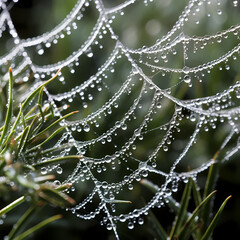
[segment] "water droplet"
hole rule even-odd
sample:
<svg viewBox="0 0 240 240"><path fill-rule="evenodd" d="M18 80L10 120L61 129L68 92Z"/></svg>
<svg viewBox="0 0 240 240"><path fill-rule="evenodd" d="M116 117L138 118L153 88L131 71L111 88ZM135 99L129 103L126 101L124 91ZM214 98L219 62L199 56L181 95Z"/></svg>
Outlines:
<svg viewBox="0 0 240 240"><path fill-rule="evenodd" d="M158 102L156 106L157 106L157 107L159 110L162 106L160 102Z"/></svg>
<svg viewBox="0 0 240 240"><path fill-rule="evenodd" d="M112 225L109 223L108 223L106 228L108 229L106 230L112 230Z"/></svg>
<svg viewBox="0 0 240 240"><path fill-rule="evenodd" d="M184 82L189 84L191 81L191 79L189 75L185 75L184 78Z"/></svg>
<svg viewBox="0 0 240 240"><path fill-rule="evenodd" d="M61 167L58 167L56 170L56 171L58 174L62 174L63 170Z"/></svg>
<svg viewBox="0 0 240 240"><path fill-rule="evenodd" d="M226 65L225 68L226 70L230 70L230 66L228 65Z"/></svg>
<svg viewBox="0 0 240 240"><path fill-rule="evenodd" d="M217 40L218 43L221 43L222 41L221 37L218 37Z"/></svg>
<svg viewBox="0 0 240 240"><path fill-rule="evenodd" d="M238 6L238 1L236 0L233 1L233 6L236 7Z"/></svg>
<svg viewBox="0 0 240 240"><path fill-rule="evenodd" d="M55 186L60 186L61 184L62 183L58 180L55 180L54 182Z"/></svg>
<svg viewBox="0 0 240 240"><path fill-rule="evenodd" d="M133 222L129 222L128 225L128 229L133 229L134 227L134 226Z"/></svg>
<svg viewBox="0 0 240 240"><path fill-rule="evenodd" d="M39 55L43 55L44 51L43 49L39 49L38 52Z"/></svg>
<svg viewBox="0 0 240 240"><path fill-rule="evenodd" d="M141 174L145 179L148 175L148 171L146 170L142 170L141 173Z"/></svg>
<svg viewBox="0 0 240 240"><path fill-rule="evenodd" d="M125 222L126 220L125 216L121 214L119 217L120 222Z"/></svg>
<svg viewBox="0 0 240 240"><path fill-rule="evenodd" d="M122 125L122 130L126 130L127 129L127 125L125 124Z"/></svg>
<svg viewBox="0 0 240 240"><path fill-rule="evenodd" d="M190 121L195 122L196 121L196 117L195 114L191 114L190 117Z"/></svg>
<svg viewBox="0 0 240 240"><path fill-rule="evenodd" d="M166 54L162 54L161 57L162 59L166 59L167 55L166 57Z"/></svg>
<svg viewBox="0 0 240 240"><path fill-rule="evenodd" d="M46 167L42 167L41 170L41 174L45 175L46 173L47 175L47 168Z"/></svg>
<svg viewBox="0 0 240 240"><path fill-rule="evenodd" d="M172 49L172 54L175 55L177 54L177 51L174 49Z"/></svg>
<svg viewBox="0 0 240 240"><path fill-rule="evenodd" d="M89 132L90 130L90 126L87 124L85 124L83 129L84 129L85 132Z"/></svg>
<svg viewBox="0 0 240 240"><path fill-rule="evenodd" d="M168 147L167 146L163 146L163 149L165 152L168 151Z"/></svg>
<svg viewBox="0 0 240 240"><path fill-rule="evenodd" d="M136 129L134 132L135 136L137 137L141 135L141 129Z"/></svg>
<svg viewBox="0 0 240 240"><path fill-rule="evenodd" d="M144 223L144 219L143 218L139 218L138 220L138 224L141 225L145 224Z"/></svg>
<svg viewBox="0 0 240 240"><path fill-rule="evenodd" d="M45 46L48 48L51 47L51 43L50 42L46 42Z"/></svg>
<svg viewBox="0 0 240 240"><path fill-rule="evenodd" d="M106 163L110 163L112 158L111 157L110 155L106 155L104 159L106 162Z"/></svg>
<svg viewBox="0 0 240 240"><path fill-rule="evenodd" d="M88 52L87 55L89 58L93 57L93 53L92 52Z"/></svg>
<svg viewBox="0 0 240 240"><path fill-rule="evenodd" d="M240 88L238 88L237 90L236 88L235 95L236 93L236 98L240 99Z"/></svg>

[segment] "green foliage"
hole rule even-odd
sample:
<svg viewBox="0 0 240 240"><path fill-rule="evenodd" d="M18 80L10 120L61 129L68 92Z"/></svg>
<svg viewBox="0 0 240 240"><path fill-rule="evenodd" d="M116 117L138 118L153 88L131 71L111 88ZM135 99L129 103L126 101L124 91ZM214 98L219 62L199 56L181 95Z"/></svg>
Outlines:
<svg viewBox="0 0 240 240"><path fill-rule="evenodd" d="M61 215L56 215L45 220L32 227L25 229L32 215L36 213L38 209L47 204L60 207L75 204L75 200L68 196L64 191L72 185L68 184L58 186L53 183L55 175L48 175L42 176L39 170L41 167L58 162L66 161L75 159L77 162L82 156L71 155L55 158L45 161L36 161L31 165L25 164L22 157L36 156L36 159L45 154L41 147L48 142L65 129L65 126L58 126L59 122L64 119L73 115L76 111L56 119L56 117L52 112L51 105L43 106L43 90L46 85L56 78L57 74L52 78L44 83L31 93L26 100L22 103L15 119L13 117L13 80L12 71L10 67L9 76L8 107L4 124L1 128L0 149L0 173L2 177L0 184L0 192L1 196L5 193L15 192L21 196L0 210L0 217L27 201L30 206L25 213L17 222L13 227L8 236L8 240L14 239L19 240L24 239L34 232L48 224L61 218ZM167 204L174 212L176 217L171 230L168 235L155 216L150 210L149 218L156 233L156 238L163 240L166 239L177 240L175 239L186 240L192 238L195 240L207 240L211 238L212 233L225 206L230 197L226 198L214 217L210 219L211 203L215 191L213 191L217 173L218 164L216 163L210 167L204 191L202 198L195 181L190 178L185 187L182 197L181 202L177 203L175 199L171 197L166 198ZM157 190L156 186L147 180L141 180L141 183L156 193ZM192 193L195 204L195 209L192 213L188 212L188 207L191 195ZM113 200L112 203L131 203L130 201L120 200ZM17 137L15 133L17 128L23 129ZM37 98L37 103L31 107L31 102ZM26 178L25 174L30 171L34 173ZM213 157L216 161L217 154Z"/></svg>
<svg viewBox="0 0 240 240"><path fill-rule="evenodd" d="M222 212L227 202L232 196L227 197L222 204L213 218L211 218L212 206L211 202L216 191L213 191L206 196L209 190L214 188L215 183L217 174L216 175L218 164L213 164L209 169L203 196L203 201L201 196L200 191L197 186L195 181L190 177L185 187L180 203L178 203L171 197L167 197L166 201L170 209L173 210L176 216L171 229L169 236L152 212L150 212L150 220L153 224L156 234L156 238L162 240L170 239L173 240L186 240L190 239L199 240L209 240L216 226ZM158 190L156 186L147 180L142 180L141 183L152 191L157 192ZM192 193L195 205L195 209L192 213L188 212L188 207L190 199ZM214 159L218 156L215 154Z"/></svg>
<svg viewBox="0 0 240 240"><path fill-rule="evenodd" d="M34 232L48 224L61 218L61 214L49 218L32 227L25 231L26 223L28 223L31 216L40 208L47 204L61 207L75 204L75 201L63 191L72 186L69 184L61 185L57 185L52 181L56 177L53 175L42 175L39 170L42 165L73 159L79 160L82 157L73 155L55 158L50 161L44 162L37 162L38 158L43 155L42 146L50 141L55 135L64 130L65 126L59 128L58 124L61 120L74 114L74 112L57 119L52 113L51 106L43 106L43 90L46 85L55 79L59 72L52 78L44 83L32 92L21 105L15 120L13 116L13 79L12 70L10 67L9 72L10 78L8 96L8 107L4 124L1 128L0 149L0 173L1 177L0 186L0 196L9 195L13 192L15 196L19 195L21 196L0 210L0 217L13 210L20 205L26 202L31 206L13 227L8 236L9 240L13 239L17 240L24 239ZM36 161L32 166L25 163L24 158L28 158L28 156L36 156ZM29 107L38 95L38 101L35 106L29 108ZM15 135L16 129L22 129L21 134ZM29 171L30 174L26 175Z"/></svg>

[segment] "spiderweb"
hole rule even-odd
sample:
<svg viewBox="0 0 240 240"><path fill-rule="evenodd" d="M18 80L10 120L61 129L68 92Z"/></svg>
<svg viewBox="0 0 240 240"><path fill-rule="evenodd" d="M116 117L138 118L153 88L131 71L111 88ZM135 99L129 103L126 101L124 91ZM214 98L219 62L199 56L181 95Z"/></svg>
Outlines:
<svg viewBox="0 0 240 240"><path fill-rule="evenodd" d="M41 169L42 174L56 171L58 179L55 183L72 183L73 187L69 191L78 201L78 205L67 209L81 219L93 219L104 212L103 224L119 238L116 227L119 222L127 222L130 230L137 224L143 224L143 217L151 208L163 206L165 199L178 190L179 182L187 182L189 177L195 178L215 162L211 158L217 150L223 162L239 153L239 113L240 83L232 79L225 72L230 70L236 73L240 50L239 35L239 16L238 1L193 0L187 1L184 10L178 1L138 1L134 0L110 2L101 0L79 0L63 21L51 30L37 37L20 39L10 16L11 3L1 0L0 30L1 44L1 86L4 86L8 78L5 72L10 62L14 70L16 84L23 83L32 90L54 74L58 69L63 68L59 76L57 85L45 89L45 103L50 102L54 107L54 115L61 116L73 110L80 110L75 116L61 121L61 125L67 126L66 131L55 141L54 145L44 149L45 153L37 159L30 156L22 156L27 163L40 163L54 157L76 154L84 156L81 160L60 164L50 165ZM146 30L152 38L143 43L140 37L141 33L131 27L134 11L139 11L139 15L149 7L156 19L147 21ZM44 57L61 48L61 43L71 37L75 39L69 48L72 52L53 64L49 58ZM168 9L175 9L179 16L170 29L162 27L156 18L158 10L161 21L174 21L167 18ZM215 152L209 152L202 158L198 156L208 148L203 142L207 134L211 134L218 147ZM146 178L155 183L158 190L154 195L141 186L141 180ZM25 89L19 98L25 99L29 90ZM181 168L185 160L192 170ZM213 72L219 81L212 82ZM146 195L144 203L137 198ZM230 27L225 21L232 18ZM132 204L124 204L124 201L132 201ZM86 24L92 27L85 28ZM89 63L86 68L85 61ZM128 27L128 31L122 30Z"/></svg>

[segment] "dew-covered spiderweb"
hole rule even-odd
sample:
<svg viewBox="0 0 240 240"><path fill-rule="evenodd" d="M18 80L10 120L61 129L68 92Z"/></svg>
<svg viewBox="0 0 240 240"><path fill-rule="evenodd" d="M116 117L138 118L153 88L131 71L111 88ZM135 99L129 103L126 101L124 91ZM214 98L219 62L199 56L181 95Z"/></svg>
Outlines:
<svg viewBox="0 0 240 240"><path fill-rule="evenodd" d="M76 2L71 11L59 24L41 35L25 39L21 39L15 26L11 12L15 2L0 0L0 20L1 54L0 61L1 87L5 85L8 79L7 68L11 64L15 78L15 85L19 86L16 93L21 101L25 99L31 91L56 73L61 67L62 70L56 81L44 89L45 103L52 104L55 116L62 116L72 111L79 110L77 114L60 122L67 130L50 146L45 146L38 158L22 154L23 160L29 164L42 162L54 157L77 154L84 156L79 161L74 160L42 167L41 174L54 173L57 178L54 184L73 183L69 191L78 202L74 207L66 209L81 219L92 219L101 216L103 224L119 238L117 228L118 224L126 224L130 230L144 222L144 217L150 209L162 207L166 198L177 191L180 182L185 184L190 176L197 181L197 176L214 163L213 156L216 151L223 162L238 154L240 146L239 137L239 114L240 84L238 77L240 46L240 15L239 2L230 0L192 0L188 1L138 0L115 1L97 0L80 0ZM148 192L141 184L143 178L153 182L158 189L156 193ZM62 47L65 42L69 48ZM123 201L132 201L130 205Z"/></svg>

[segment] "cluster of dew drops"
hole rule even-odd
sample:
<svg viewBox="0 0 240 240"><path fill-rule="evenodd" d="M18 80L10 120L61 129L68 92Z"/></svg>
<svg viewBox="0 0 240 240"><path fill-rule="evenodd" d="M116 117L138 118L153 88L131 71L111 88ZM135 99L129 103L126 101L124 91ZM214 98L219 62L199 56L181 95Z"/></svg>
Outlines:
<svg viewBox="0 0 240 240"><path fill-rule="evenodd" d="M86 1L80 11L61 32L56 35L51 36L46 33L46 37L42 43L36 46L36 50L39 55L43 55L46 49L50 48L53 44L57 44L62 39L69 35L78 28L77 21L81 20L86 9L90 5L90 1ZM83 108L87 108L88 106L86 99L89 101L93 101L94 97L91 93L87 94L84 93L85 89L78 86L69 94L56 96L56 100L60 102L67 99L68 103L64 104L62 109L66 109L68 104L73 101L74 96L78 94L83 102ZM136 222L140 225L144 224L144 219L140 216L148 213L145 211L139 211L136 209L131 214L123 215L113 218L114 221L124 222L129 219L128 226L129 229L133 229ZM108 67L96 76L92 77L92 82L89 84L90 88L96 87L99 92L101 92L104 86L103 85L102 80L108 77L104 72L106 70L114 74L114 67L117 58L121 58L121 54L118 54ZM240 87L236 87L228 90L224 97L219 97L219 102L227 102L224 108L231 106L230 93L234 90L237 98L240 98ZM71 132L76 130L79 132L83 130L84 132L88 133L91 129L90 125L86 122L83 121L76 125L71 126ZM106 26L102 26L101 31L94 40L92 44L98 45L101 50L103 47L101 41L106 33L107 35L107 30ZM52 167L43 167L40 172L44 175L50 171L55 170L57 174L61 175L64 171L60 165L56 165ZM74 61L69 64L68 67L71 74L75 74L75 69L73 69L79 65L78 59L74 59L74 53L73 56ZM184 69L183 81L191 87L191 75L187 73L187 69ZM119 121L115 123L115 127L123 130L127 130L127 124L123 121ZM48 73L35 72L35 77L45 79L47 75L53 74L50 68ZM109 217L104 217L102 223L106 225L108 230L112 230L113 224L109 222ZM118 108L118 104L114 101L113 106L108 107L103 111L106 115L112 113L111 107ZM102 144L112 141L110 134L105 134L102 138ZM210 98L209 104L206 99L206 104L212 105L212 111L219 110L219 105L214 103L213 104ZM87 57L92 58L94 55L90 47L83 52ZM209 130L207 126L208 120L205 115L200 115L200 120L206 123L204 130L207 131ZM195 113L192 111L188 117L192 122L196 122L197 117ZM115 158L106 155L102 162L110 162ZM126 181L129 190L133 190L132 180L126 176L130 181ZM162 146L164 151L168 151L167 143L171 139L167 135L166 142L167 144ZM143 136L139 133L142 131L136 131L135 136L142 140ZM164 53L160 56L163 61L167 62L167 55ZM232 1L233 7L237 7L240 3L236 0ZM65 80L63 74L60 74L59 80L64 84ZM211 119L211 125L214 130L215 124L216 118ZM97 127L99 126L96 120L92 120L89 122ZM151 0L144 0L144 4L147 6L153 1ZM222 15L222 11L220 8L216 11L218 15ZM101 173L103 168L98 167L96 172ZM102 187L108 187L108 182L102 183ZM159 58L154 58L154 63L159 63ZM226 64L224 69L229 70L230 66ZM161 108L161 104L156 103L156 108ZM85 173L89 170L83 168L81 172ZM59 185L61 184L57 179L54 184ZM115 153L115 157L120 156L120 153ZM142 176L147 176L147 173L142 172ZM132 112L126 116L126 119L130 117ZM217 5L220 7L220 1L217 1ZM177 121L174 121L170 124L176 124ZM114 16L108 21L113 21ZM216 39L220 44L221 39ZM3 219L0 219L0 224L2 224ZM175 56L176 52L172 50L172 52ZM125 145L131 145L128 141ZM124 153L127 148L121 151ZM114 204L111 205L114 211ZM196 20L196 25L200 22ZM236 56L232 58L236 61ZM221 65L218 70L222 70ZM14 0L14 2L18 2L18 0ZM95 144L94 140L91 144ZM82 152L84 155L84 147ZM239 86L239 83L235 84Z"/></svg>

